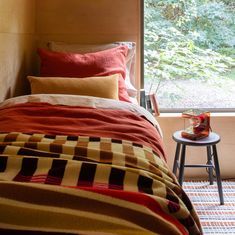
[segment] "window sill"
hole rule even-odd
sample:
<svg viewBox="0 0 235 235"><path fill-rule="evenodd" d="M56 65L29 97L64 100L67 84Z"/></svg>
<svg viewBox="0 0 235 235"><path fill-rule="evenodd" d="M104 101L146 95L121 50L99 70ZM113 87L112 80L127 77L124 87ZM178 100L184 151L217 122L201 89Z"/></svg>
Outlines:
<svg viewBox="0 0 235 235"><path fill-rule="evenodd" d="M235 117L235 112L213 112L209 115L212 117ZM175 118L182 117L182 113L160 113L160 115L155 117L158 118L171 118L169 117Z"/></svg>

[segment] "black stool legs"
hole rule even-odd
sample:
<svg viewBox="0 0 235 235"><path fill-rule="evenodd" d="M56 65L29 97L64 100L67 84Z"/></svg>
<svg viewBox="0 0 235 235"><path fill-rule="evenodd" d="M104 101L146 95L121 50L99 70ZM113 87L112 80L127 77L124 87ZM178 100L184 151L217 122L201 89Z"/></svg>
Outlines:
<svg viewBox="0 0 235 235"><path fill-rule="evenodd" d="M208 170L209 179L210 185L213 185L214 177L213 177L213 162L212 157L211 146L207 146L207 164L211 166L212 166L212 167L209 167L207 168Z"/></svg>
<svg viewBox="0 0 235 235"><path fill-rule="evenodd" d="M181 155L180 164L179 173L179 177L178 181L179 179L179 183L182 187L184 175L185 157L186 147L185 145L182 145Z"/></svg>
<svg viewBox="0 0 235 235"><path fill-rule="evenodd" d="M220 200L220 204L223 205L224 203L223 193L222 188L221 178L220 174L220 170L218 158L216 145L214 145L212 146L213 150L213 155L215 168L217 181L218 188Z"/></svg>
<svg viewBox="0 0 235 235"><path fill-rule="evenodd" d="M176 176L177 170L178 169L179 169L179 173L178 180L180 185L182 186L184 177L184 168L187 167L204 167L208 169L209 179L210 184L212 185L214 180L213 171L214 168L215 170L216 176L218 189L220 201L220 204L223 205L224 203L223 193L222 188L222 184L221 180L219 163L218 158L216 145L210 145L206 146L207 148L207 163L203 165L198 165L200 164L194 165L185 165L185 160L186 146L185 144L177 143L173 168L173 172Z"/></svg>
<svg viewBox="0 0 235 235"><path fill-rule="evenodd" d="M179 166L179 157L181 145L182 144L178 143L177 142L175 155L173 168L173 172L176 176L177 169Z"/></svg>

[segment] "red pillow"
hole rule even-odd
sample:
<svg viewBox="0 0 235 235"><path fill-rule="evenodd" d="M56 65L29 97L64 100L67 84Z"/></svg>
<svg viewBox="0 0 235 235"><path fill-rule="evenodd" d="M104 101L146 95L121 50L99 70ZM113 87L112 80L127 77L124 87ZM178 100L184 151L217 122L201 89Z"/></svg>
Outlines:
<svg viewBox="0 0 235 235"><path fill-rule="evenodd" d="M120 73L119 82L119 100L127 101L130 102L128 94L126 88L124 80L126 75L126 69L125 58L127 55L128 50L127 46L119 46L117 47L97 52L84 54L73 53L57 52L50 51L40 48L38 49L38 53L40 57L41 61L40 75L47 77L76 77L80 78L96 76L105 76Z"/></svg>

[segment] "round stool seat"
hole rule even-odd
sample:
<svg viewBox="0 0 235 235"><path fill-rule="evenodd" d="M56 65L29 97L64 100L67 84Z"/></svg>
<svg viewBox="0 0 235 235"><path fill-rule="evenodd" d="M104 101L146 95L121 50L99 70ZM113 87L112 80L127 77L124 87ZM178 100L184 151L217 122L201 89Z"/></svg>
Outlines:
<svg viewBox="0 0 235 235"><path fill-rule="evenodd" d="M184 138L181 135L182 130L178 131L176 131L173 135L173 139L177 142L181 144L195 146L205 146L217 144L219 141L220 143L220 136L217 134L213 132L210 132L209 136L205 138L197 140L192 140Z"/></svg>

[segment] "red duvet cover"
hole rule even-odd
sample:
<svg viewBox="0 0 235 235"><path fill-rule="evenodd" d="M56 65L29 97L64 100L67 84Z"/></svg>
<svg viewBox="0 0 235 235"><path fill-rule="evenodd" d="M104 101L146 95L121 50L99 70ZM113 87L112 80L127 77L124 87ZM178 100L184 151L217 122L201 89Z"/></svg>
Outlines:
<svg viewBox="0 0 235 235"><path fill-rule="evenodd" d="M200 224L191 203L166 164L164 148L161 136L147 114L137 106L121 102L113 104L103 99L90 101L85 103L83 97L67 97L71 102L60 101L60 97L50 97L46 100L38 98L32 102L28 97L19 101L1 104L0 114L0 232L14 234L27 234L45 234L49 233L64 234L201 234Z"/></svg>

